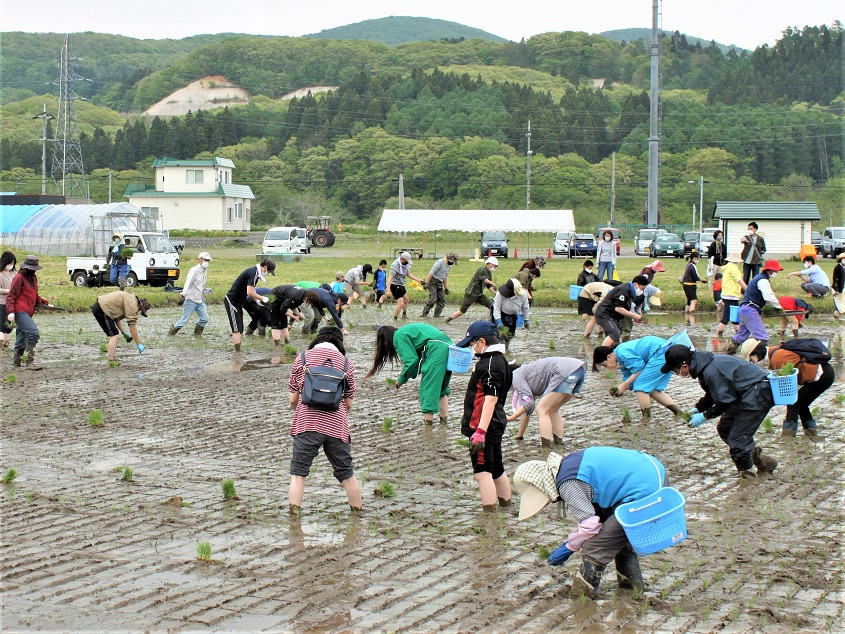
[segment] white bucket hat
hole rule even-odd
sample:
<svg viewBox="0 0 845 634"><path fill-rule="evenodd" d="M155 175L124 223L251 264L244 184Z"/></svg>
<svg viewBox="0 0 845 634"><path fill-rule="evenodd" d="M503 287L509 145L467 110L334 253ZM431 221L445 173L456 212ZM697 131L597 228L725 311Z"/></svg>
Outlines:
<svg viewBox="0 0 845 634"><path fill-rule="evenodd" d="M514 473L514 487L520 495L520 503L519 520L527 519L535 515L546 506L549 502L558 500L560 496L555 483L555 477L559 469L563 457L551 451L546 461L532 460L518 466Z"/></svg>

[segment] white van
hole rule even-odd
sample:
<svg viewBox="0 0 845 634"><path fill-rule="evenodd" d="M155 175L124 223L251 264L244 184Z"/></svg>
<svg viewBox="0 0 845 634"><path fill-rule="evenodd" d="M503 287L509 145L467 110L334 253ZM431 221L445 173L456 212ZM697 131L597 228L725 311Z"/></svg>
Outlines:
<svg viewBox="0 0 845 634"><path fill-rule="evenodd" d="M289 253L309 253L310 250L306 236L306 229L295 227L273 227L266 232L262 245L262 254Z"/></svg>

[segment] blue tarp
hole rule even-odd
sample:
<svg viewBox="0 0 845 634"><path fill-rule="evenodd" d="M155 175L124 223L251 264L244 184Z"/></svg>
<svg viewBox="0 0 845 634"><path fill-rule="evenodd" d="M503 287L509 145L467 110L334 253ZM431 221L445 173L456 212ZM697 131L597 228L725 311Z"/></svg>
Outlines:
<svg viewBox="0 0 845 634"><path fill-rule="evenodd" d="M35 205L0 205L0 234L11 233L17 233L23 225L33 217L37 213L43 209L53 205L41 204Z"/></svg>

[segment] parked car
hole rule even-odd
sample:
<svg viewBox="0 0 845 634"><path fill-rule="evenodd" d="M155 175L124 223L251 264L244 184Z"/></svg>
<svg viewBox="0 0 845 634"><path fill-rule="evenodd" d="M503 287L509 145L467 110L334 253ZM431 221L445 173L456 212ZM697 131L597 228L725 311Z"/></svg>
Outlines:
<svg viewBox="0 0 845 634"><path fill-rule="evenodd" d="M697 247L701 233L694 231L688 231L684 233L682 238L683 248L683 254L687 255L697 248Z"/></svg>
<svg viewBox="0 0 845 634"><path fill-rule="evenodd" d="M823 257L835 257L839 254L845 251L845 227L826 227L823 232L819 248Z"/></svg>
<svg viewBox="0 0 845 634"><path fill-rule="evenodd" d="M663 234L668 233L665 229L651 228L640 228L635 239L634 251L636 255L648 255L648 250L651 243L658 234Z"/></svg>
<svg viewBox="0 0 845 634"><path fill-rule="evenodd" d="M262 245L262 254L289 253L306 253L310 252L310 247L306 235L306 229L297 227L273 227L266 232Z"/></svg>
<svg viewBox="0 0 845 634"><path fill-rule="evenodd" d="M568 249L568 257L586 257L591 256L595 257L597 253L597 244L595 238L592 234L575 234L573 239L570 241Z"/></svg>
<svg viewBox="0 0 845 634"><path fill-rule="evenodd" d="M481 252L482 257L493 256L500 256L504 258L508 258L508 245L506 235L500 231L487 231L482 233L480 238Z"/></svg>
<svg viewBox="0 0 845 634"><path fill-rule="evenodd" d="M559 255L568 254L570 242L575 235L575 232L557 232L553 241L552 251L554 255Z"/></svg>
<svg viewBox="0 0 845 634"><path fill-rule="evenodd" d="M705 228L700 234L698 242L697 249L702 255L702 258L707 252L710 245L714 240L713 236L714 232L720 230L717 226L710 228Z"/></svg>
<svg viewBox="0 0 845 634"><path fill-rule="evenodd" d="M684 247L680 238L677 234L668 233L656 235L654 240L649 247L649 256L655 258L662 256L673 256L677 258L684 258Z"/></svg>
<svg viewBox="0 0 845 634"><path fill-rule="evenodd" d="M607 227L603 227L598 230L596 238L597 241L601 240L603 235L605 231L610 231L613 237L612 239L616 246L616 252L619 256L621 252L621 243L619 231L617 228Z"/></svg>
<svg viewBox="0 0 845 634"><path fill-rule="evenodd" d="M820 248L822 237L821 233L817 231L811 231L811 243L815 248L817 256L820 252Z"/></svg>

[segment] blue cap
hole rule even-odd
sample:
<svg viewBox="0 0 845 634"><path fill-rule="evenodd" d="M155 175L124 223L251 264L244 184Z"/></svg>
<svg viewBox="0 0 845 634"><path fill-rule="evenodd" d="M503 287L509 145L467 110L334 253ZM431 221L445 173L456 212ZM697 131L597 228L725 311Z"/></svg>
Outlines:
<svg viewBox="0 0 845 634"><path fill-rule="evenodd" d="M498 331L494 323L487 321L476 321L469 326L465 338L455 344L458 347L467 347L471 341L482 337L486 338L492 336L498 337Z"/></svg>

